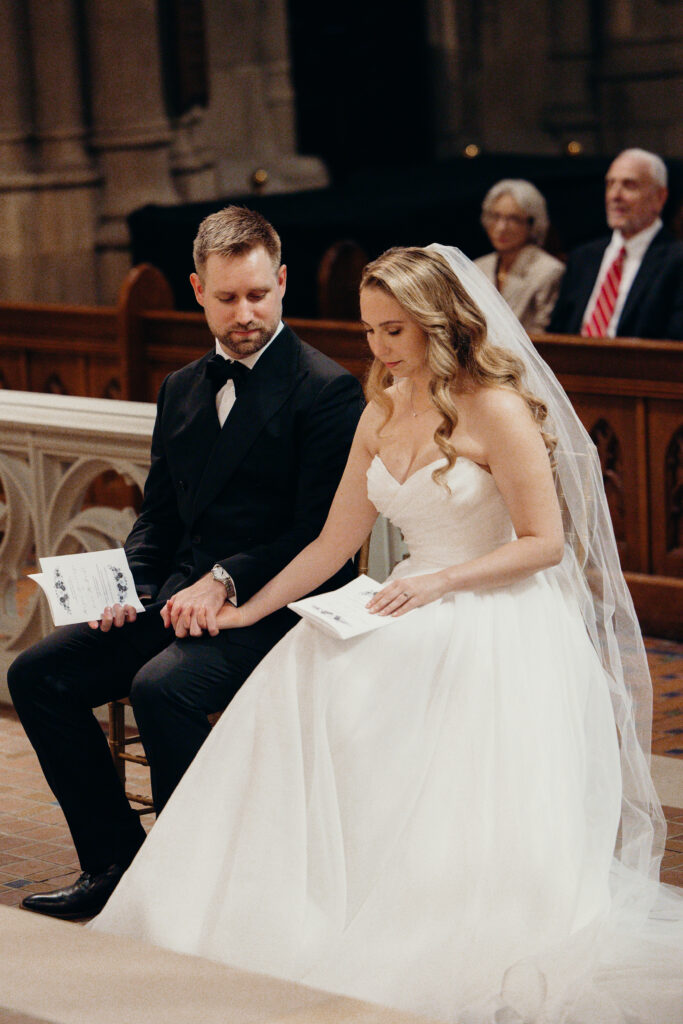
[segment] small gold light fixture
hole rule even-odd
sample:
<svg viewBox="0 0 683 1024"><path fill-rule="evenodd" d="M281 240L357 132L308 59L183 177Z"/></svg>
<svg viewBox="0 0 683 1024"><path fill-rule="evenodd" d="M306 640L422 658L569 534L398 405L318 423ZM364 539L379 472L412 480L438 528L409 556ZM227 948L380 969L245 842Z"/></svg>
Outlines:
<svg viewBox="0 0 683 1024"><path fill-rule="evenodd" d="M464 147L463 154L467 158L471 159L475 158L479 156L481 152L480 147L474 143L470 143Z"/></svg>
<svg viewBox="0 0 683 1024"><path fill-rule="evenodd" d="M566 147L566 151L569 156L580 156L583 152L583 146L578 140L572 140L567 143Z"/></svg>
<svg viewBox="0 0 683 1024"><path fill-rule="evenodd" d="M265 168L259 167L252 172L251 179L251 186L254 191L262 191L265 187L269 180L269 173Z"/></svg>

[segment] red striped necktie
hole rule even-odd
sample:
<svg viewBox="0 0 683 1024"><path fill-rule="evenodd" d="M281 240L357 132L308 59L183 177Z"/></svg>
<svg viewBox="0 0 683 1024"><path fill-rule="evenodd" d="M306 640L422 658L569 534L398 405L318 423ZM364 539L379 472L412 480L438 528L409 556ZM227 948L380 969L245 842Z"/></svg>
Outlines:
<svg viewBox="0 0 683 1024"><path fill-rule="evenodd" d="M589 337L604 337L613 315L617 300L626 252L623 246L609 268L605 276L591 313L582 326L581 335Z"/></svg>

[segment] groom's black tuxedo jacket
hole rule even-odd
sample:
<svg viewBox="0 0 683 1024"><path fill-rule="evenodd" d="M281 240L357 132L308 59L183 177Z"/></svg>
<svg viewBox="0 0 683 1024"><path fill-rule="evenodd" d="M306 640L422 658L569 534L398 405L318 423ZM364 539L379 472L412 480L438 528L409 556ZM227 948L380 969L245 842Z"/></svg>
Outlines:
<svg viewBox="0 0 683 1024"><path fill-rule="evenodd" d="M213 386L205 371L211 353L168 376L160 389L149 473L141 512L124 546L138 590L161 601L207 572L219 561L235 581L238 603L243 603L282 568L320 532L340 478L363 405L362 391L357 380L339 365L298 339L286 325L250 372L222 429L218 423ZM339 586L353 575L350 562L325 588Z"/></svg>
<svg viewBox="0 0 683 1024"><path fill-rule="evenodd" d="M683 243L676 241L664 228L655 235L645 254L628 294L617 325L616 336L655 339L683 340ZM580 333L584 313L592 292L610 236L583 246L570 255L558 298L547 331L552 332L575 334Z"/></svg>

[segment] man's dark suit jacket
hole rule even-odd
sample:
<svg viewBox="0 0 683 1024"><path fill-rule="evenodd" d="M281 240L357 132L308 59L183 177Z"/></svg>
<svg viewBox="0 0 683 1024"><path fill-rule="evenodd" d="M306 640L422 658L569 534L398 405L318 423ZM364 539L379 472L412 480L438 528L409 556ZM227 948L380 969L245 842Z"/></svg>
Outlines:
<svg viewBox="0 0 683 1024"><path fill-rule="evenodd" d="M683 243L677 241L663 228L655 236L645 254L628 294L617 325L616 336L655 339L683 340ZM610 236L578 248L570 257L557 301L547 328L549 332L580 334L583 316L597 277L605 250L610 241Z"/></svg>
<svg viewBox="0 0 683 1024"><path fill-rule="evenodd" d="M286 325L251 370L222 429L216 414L214 389L204 370L212 352L168 376L161 387L152 444L152 457L141 512L124 546L138 591L161 601L206 573L219 561L235 581L238 603L244 603L320 532L340 478L363 403L359 382L339 365L298 339ZM326 586L326 590L349 580L353 569L349 564Z"/></svg>

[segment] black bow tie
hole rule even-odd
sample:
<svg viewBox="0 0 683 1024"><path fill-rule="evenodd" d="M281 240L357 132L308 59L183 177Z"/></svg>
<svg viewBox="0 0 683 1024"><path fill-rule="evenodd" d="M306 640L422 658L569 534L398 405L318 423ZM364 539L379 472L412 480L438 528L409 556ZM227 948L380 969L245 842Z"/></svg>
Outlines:
<svg viewBox="0 0 683 1024"><path fill-rule="evenodd" d="M229 379L233 380L236 396L240 386L245 382L249 372L248 368L239 362L226 359L217 353L208 360L206 367L207 377L212 381L215 393L219 392Z"/></svg>

